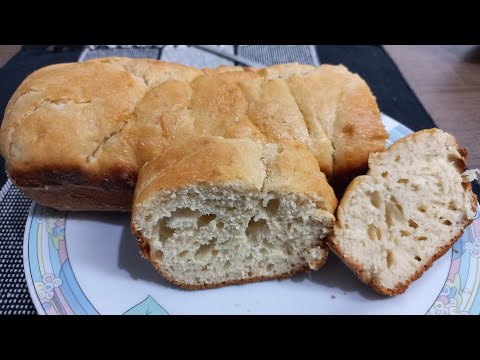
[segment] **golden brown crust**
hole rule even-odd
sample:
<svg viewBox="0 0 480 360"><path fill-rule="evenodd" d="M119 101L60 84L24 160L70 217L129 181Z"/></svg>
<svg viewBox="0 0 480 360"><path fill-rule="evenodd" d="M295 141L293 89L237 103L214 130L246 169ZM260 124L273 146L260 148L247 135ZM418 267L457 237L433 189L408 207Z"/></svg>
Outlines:
<svg viewBox="0 0 480 360"><path fill-rule="evenodd" d="M190 139L188 147L183 144L178 144L170 146L160 155L141 168L137 183L134 197L133 216L137 208L147 199L164 190L175 190L191 184L209 184L218 185L229 184L247 189L248 191L267 192L273 191L288 194L300 194L320 198L319 208L333 214L337 206L337 199L325 176L320 170L312 154L302 145L295 142L282 142L273 147L262 145L248 139L225 139L221 137L206 136Z"/></svg>
<svg viewBox="0 0 480 360"><path fill-rule="evenodd" d="M133 195L133 189L129 191L125 190L116 190L91 187L68 185L57 186L53 185L47 189L43 188L26 187L18 186L19 189L32 200L40 204L49 204L49 206L61 211L119 211L130 212Z"/></svg>
<svg viewBox="0 0 480 360"><path fill-rule="evenodd" d="M332 181L336 194L340 197L343 192L353 178L357 176L365 173L368 168L368 162L363 161L373 152L380 152L384 151L388 135L382 124L380 113L375 99L368 86L358 75L355 80L351 81L342 95L337 107L333 141L335 145L335 151L334 156L335 160L334 173Z"/></svg>
<svg viewBox="0 0 480 360"><path fill-rule="evenodd" d="M265 174L265 166L261 161L262 145L247 139L233 141L219 137L198 137L188 140L189 146L178 144L166 148L164 152L144 166L140 171L135 191L134 204L132 210L134 218L136 208L149 198L156 195L160 190L175 190L191 184L210 184L214 185L231 184L240 186L258 191L262 189L263 181Z"/></svg>
<svg viewBox="0 0 480 360"><path fill-rule="evenodd" d="M49 204L49 206L62 211L130 211L137 177L137 171L118 166L102 173L90 174L83 169L70 167L61 170L47 166L41 169L32 169L26 173L18 172L9 175L11 179L19 179L13 182L19 189L34 201L40 204Z"/></svg>
<svg viewBox="0 0 480 360"><path fill-rule="evenodd" d="M118 189L125 188L126 199L131 197L131 179L135 179L142 165L160 154L170 144L200 135L211 135L229 138L249 138L261 142L295 141L307 147L315 156L323 172L335 182L340 182L364 170L369 151L377 151L385 133L374 98L364 81L341 66L326 65L318 67L295 64L284 64L258 70L249 68L227 67L200 70L177 64L145 59L103 58L80 63L53 65L39 70L29 76L20 86L10 100L0 132L0 150L11 178L27 193L34 194L34 199L44 205L59 208L86 209L80 200L78 208L67 195L62 206L60 188L57 196L50 197L47 188L52 185L65 186L64 195L84 184L83 195L87 196L90 188L112 189L112 194L99 199L95 206L96 191L92 191L87 208L100 210L115 209ZM351 151L339 145L337 157L333 153L336 141L344 142L359 151ZM346 124L339 131L335 130L336 122ZM117 169L124 169L125 175L113 174ZM103 186L102 182L111 183L113 187Z"/></svg>

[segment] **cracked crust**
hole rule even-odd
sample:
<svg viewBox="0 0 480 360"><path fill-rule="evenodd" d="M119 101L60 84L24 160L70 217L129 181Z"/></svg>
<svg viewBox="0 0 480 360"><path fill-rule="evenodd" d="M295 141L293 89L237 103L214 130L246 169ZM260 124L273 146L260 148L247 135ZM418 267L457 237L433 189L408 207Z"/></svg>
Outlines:
<svg viewBox="0 0 480 360"><path fill-rule="evenodd" d="M105 58L79 63L52 65L33 72L19 87L8 104L0 133L0 151L5 159L8 175L25 193L40 204L60 209L81 210L125 210L131 200L133 184L142 165L159 155L170 144L200 135L220 136L226 138L248 138L261 142L295 141L307 147L315 156L321 169L336 187L341 189L351 177L364 170L370 152L383 150L387 136L380 119L376 101L364 81L341 66L324 65L317 67L295 64L278 65L258 70L250 68L224 67L203 70L156 60L117 58ZM337 124L347 124L336 129Z"/></svg>

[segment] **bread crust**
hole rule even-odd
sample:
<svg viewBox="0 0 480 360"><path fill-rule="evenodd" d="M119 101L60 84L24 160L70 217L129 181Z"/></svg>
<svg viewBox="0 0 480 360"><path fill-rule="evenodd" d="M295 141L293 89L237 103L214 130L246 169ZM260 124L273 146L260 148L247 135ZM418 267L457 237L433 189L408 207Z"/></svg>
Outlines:
<svg viewBox="0 0 480 360"><path fill-rule="evenodd" d="M27 187L17 186L21 191L32 200L40 204L47 204L51 207L61 211L113 211L130 212L133 196L133 189L129 190L117 190L107 189L100 187L91 187L71 185L63 185L61 186L51 185L46 188Z"/></svg>
<svg viewBox="0 0 480 360"><path fill-rule="evenodd" d="M147 199L164 190L177 190L191 184L209 184L216 185L227 184L243 188L247 191L267 192L272 191L282 192L288 194L299 194L319 197L321 202L316 207L333 214L337 206L337 199L325 176L320 170L312 154L303 146L295 142L283 142L276 145L274 158L267 161L264 157L269 156L265 147L253 141L246 139L238 139L234 140L208 136L190 139L188 148L182 144L170 147L162 154L142 167L138 179L134 195L134 204L132 208L132 218L135 217L137 208Z"/></svg>
<svg viewBox="0 0 480 360"><path fill-rule="evenodd" d="M329 247L355 274L361 281L377 292L384 295L392 296L404 293L412 282L419 278L432 266L434 262L445 254L462 235L466 227L471 224L473 220L467 219L463 224L463 230L453 237L448 244L438 249L438 251L409 278L392 289L382 287L378 282L367 275L362 265L346 255L340 247L334 243L332 237L327 237L327 243ZM342 225L342 210L349 195L356 187L358 182L362 181L362 177L357 177L350 183L338 205L336 215L338 224ZM432 134L439 129L427 129L412 134L397 141L388 148L394 150L398 144L405 142L424 134ZM457 149L462 158L455 164L459 172L462 173L466 165L468 155L466 149L462 148L456 143ZM477 201L477 197L472 191L471 183L463 183L464 190L471 194L472 211L476 211ZM366 175L370 174L372 170L369 170Z"/></svg>
<svg viewBox="0 0 480 360"><path fill-rule="evenodd" d="M382 150L387 136L374 98L364 81L341 66L324 65L317 67L295 64L284 64L262 69L223 67L202 70L156 60L119 58L104 58L80 63L62 64L45 67L28 76L9 101L0 133L0 151L6 161L6 171L19 188L39 204L63 210L125 210L141 166L162 153L170 144L201 135L212 135L227 138L248 138L260 142L295 141L307 147L315 156L321 169L333 184L342 184L365 169L369 152ZM343 126L335 130L337 122Z"/></svg>
<svg viewBox="0 0 480 360"><path fill-rule="evenodd" d="M28 172L16 171L8 175L20 190L34 201L40 204L49 204L49 206L62 211L130 211L136 182L138 174L136 170L126 168L122 166L117 166L103 173L92 174L81 168L65 167L61 169L49 166L38 169L32 169Z"/></svg>

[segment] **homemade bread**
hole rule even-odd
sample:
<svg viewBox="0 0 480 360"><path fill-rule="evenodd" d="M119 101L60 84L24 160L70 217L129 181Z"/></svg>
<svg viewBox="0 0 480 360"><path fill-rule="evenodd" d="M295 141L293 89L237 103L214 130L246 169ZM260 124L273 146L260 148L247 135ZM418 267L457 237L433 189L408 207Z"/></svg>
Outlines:
<svg viewBox="0 0 480 360"><path fill-rule="evenodd" d="M366 171L369 152L384 150L386 135L375 99L365 81L342 66L323 65L319 67L295 64L278 65L261 69L226 67L200 70L177 64L145 59L104 58L85 62L54 65L37 70L22 83L9 101L0 132L0 151L6 162L6 169L13 182L32 199L40 204L62 210L130 210L138 172L144 163L163 153L167 147L188 137L210 135L228 138L246 138L265 143L294 141L308 148L333 186L340 192L353 176Z"/></svg>
<svg viewBox="0 0 480 360"><path fill-rule="evenodd" d="M410 135L392 145L386 152L370 154L368 175L357 177L349 186L339 204L334 232L329 241L330 247L355 273L364 282L380 293L390 295L403 293L412 282L417 279L431 266L433 262L444 254L462 234L465 227L471 223L477 204L476 196L472 192L470 183L475 175L473 171L462 173L465 167L466 151L458 146L454 137L438 129L429 129Z"/></svg>
<svg viewBox="0 0 480 360"><path fill-rule="evenodd" d="M183 144L171 146L140 170L133 204L131 227L138 239L143 256L151 261L161 274L170 281L184 288L197 289L276 278L284 278L300 271L320 268L327 256L327 247L323 239L331 229L334 219L333 213L338 202L315 158L304 146L295 142L283 142L275 144L260 144L248 139L226 139L219 137L200 137L187 141L188 147Z"/></svg>

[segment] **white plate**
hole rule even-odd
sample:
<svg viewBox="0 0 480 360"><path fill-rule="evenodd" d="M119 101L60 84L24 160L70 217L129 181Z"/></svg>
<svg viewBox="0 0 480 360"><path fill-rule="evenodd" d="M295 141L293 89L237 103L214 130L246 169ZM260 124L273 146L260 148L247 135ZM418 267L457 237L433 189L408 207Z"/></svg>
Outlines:
<svg viewBox="0 0 480 360"><path fill-rule="evenodd" d="M140 257L136 242L129 229L129 214L93 212L68 213L56 211L33 204L27 221L24 242L24 265L29 289L36 309L41 314L270 314L480 314L480 218L478 211L474 223L468 227L455 246L403 294L395 297L384 297L376 294L362 283L332 254L328 258L326 265L318 271L299 275L280 281L268 281L201 291L188 291L180 289L163 280L148 262ZM389 144L410 133L410 130L387 116L382 117L390 137Z"/></svg>

